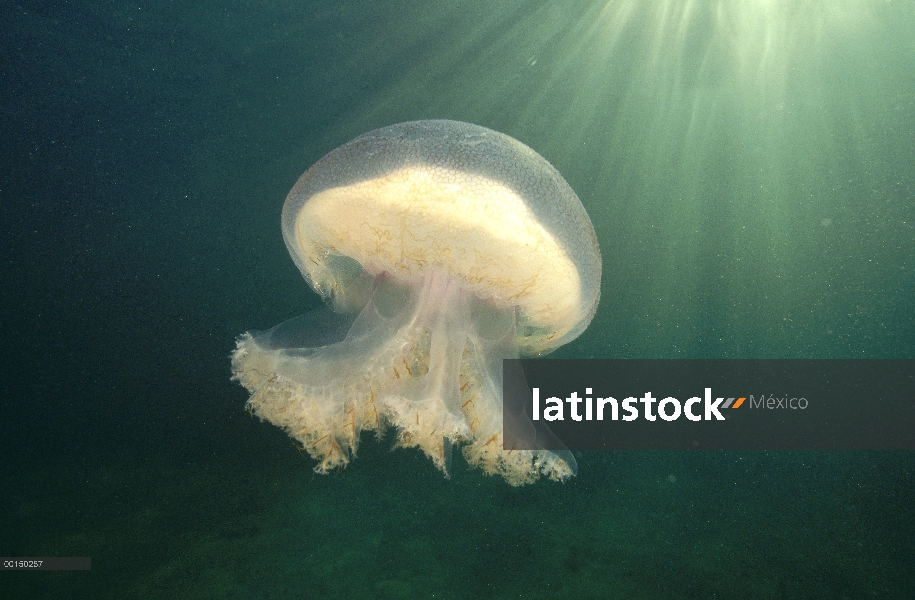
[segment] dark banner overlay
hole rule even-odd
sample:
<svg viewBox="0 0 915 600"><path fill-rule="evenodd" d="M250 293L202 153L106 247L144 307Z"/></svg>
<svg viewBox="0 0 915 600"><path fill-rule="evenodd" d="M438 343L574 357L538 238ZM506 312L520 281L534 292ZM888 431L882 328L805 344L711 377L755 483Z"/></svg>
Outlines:
<svg viewBox="0 0 915 600"><path fill-rule="evenodd" d="M504 361L504 449L592 450L703 449L786 450L915 450L915 360L572 360L526 359Z"/></svg>

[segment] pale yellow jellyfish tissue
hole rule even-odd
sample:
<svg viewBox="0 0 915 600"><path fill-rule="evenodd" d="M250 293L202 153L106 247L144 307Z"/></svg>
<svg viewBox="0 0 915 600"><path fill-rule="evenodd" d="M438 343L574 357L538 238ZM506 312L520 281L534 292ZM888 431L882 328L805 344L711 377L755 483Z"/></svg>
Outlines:
<svg viewBox="0 0 915 600"><path fill-rule="evenodd" d="M599 299L601 260L592 223L575 193L551 164L527 146L501 133L468 123L437 120L402 123L369 132L330 152L305 173L290 192L283 209L282 230L287 247L306 280L330 305L266 331L242 334L231 359L234 376L251 394L247 408L259 417L281 427L318 461L318 473L345 466L355 456L362 430L396 429L396 445L421 449L446 475L452 446L461 445L467 461L516 485L536 480L541 474L562 481L576 472L570 452L502 449L502 358L544 354L577 337L592 319Z"/></svg>

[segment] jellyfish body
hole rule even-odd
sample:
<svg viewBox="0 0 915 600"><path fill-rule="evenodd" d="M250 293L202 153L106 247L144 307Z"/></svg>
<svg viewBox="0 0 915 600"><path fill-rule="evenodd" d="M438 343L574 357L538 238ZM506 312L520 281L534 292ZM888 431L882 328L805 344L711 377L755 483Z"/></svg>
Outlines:
<svg viewBox="0 0 915 600"><path fill-rule="evenodd" d="M480 126L451 121L419 121L395 125L366 133L326 155L299 179L284 204L282 228L287 248L306 280L330 306L265 331L241 335L232 358L233 376L251 392L248 410L287 431L318 461L318 473L345 466L355 454L362 430L397 429L397 445L420 448L446 475L452 446L461 443L467 461L516 485L532 481L543 475L562 481L576 472L575 461L568 452L502 449L502 358L544 354L578 336L589 324L598 303L601 262L593 227L577 196L554 168L534 151L512 138Z"/></svg>

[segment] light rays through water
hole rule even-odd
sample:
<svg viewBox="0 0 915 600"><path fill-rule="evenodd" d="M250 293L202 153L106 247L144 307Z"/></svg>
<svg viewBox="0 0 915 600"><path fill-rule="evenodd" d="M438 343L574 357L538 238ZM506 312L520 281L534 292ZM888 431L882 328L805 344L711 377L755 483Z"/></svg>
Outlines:
<svg viewBox="0 0 915 600"><path fill-rule="evenodd" d="M761 356L854 355L874 351L891 326L900 297L876 293L903 266L898 250L911 237L911 207L892 201L910 184L889 165L899 149L911 144L915 106L915 26L915 8L910 4L861 0L656 1L616 0L601 2L515 2L429 5L386 16L367 51L351 62L363 72L386 74L378 90L333 138L346 139L371 128L403 120L446 117L480 123L517 137L550 159L576 190L594 219L606 258L605 301L594 332L604 329L603 353L632 356ZM372 35L363 27L348 35Z"/></svg>

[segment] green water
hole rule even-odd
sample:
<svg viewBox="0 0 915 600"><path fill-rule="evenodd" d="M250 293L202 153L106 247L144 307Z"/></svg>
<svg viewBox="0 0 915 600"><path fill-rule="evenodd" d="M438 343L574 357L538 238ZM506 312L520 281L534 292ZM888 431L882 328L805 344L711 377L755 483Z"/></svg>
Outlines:
<svg viewBox="0 0 915 600"><path fill-rule="evenodd" d="M915 358L915 6L912 2L848 0L481 2L0 2L0 319L3 390L0 556L92 556L92 572L0 573L0 596L12 598L910 598L915 596L915 459L911 453L581 452L577 479L515 489L461 465L448 481L419 453L366 439L358 459L344 472L319 477L282 432L245 414L245 390L229 381L229 354L240 332L269 327L320 304L287 255L278 227L283 198L299 175L327 151L370 129L411 119L444 118L473 122L507 133L537 150L565 176L592 217L603 257L602 301L590 329L553 355L562 358Z"/></svg>

